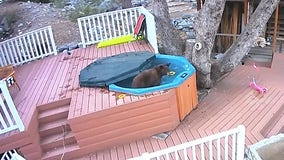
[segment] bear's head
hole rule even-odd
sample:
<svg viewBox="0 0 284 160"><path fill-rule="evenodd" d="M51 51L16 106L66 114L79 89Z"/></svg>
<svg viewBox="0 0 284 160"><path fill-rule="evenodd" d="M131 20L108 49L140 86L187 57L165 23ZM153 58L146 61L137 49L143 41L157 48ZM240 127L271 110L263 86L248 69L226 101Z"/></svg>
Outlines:
<svg viewBox="0 0 284 160"><path fill-rule="evenodd" d="M166 63L168 64L161 64L154 68L158 71L156 72L160 74L158 75L164 76L162 75L167 75L169 71L169 67L170 63Z"/></svg>

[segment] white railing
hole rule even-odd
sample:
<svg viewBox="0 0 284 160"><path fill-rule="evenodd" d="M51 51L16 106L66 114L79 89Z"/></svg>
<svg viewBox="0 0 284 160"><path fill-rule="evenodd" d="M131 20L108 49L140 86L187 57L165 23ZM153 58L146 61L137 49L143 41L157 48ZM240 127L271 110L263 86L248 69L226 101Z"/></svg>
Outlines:
<svg viewBox="0 0 284 160"><path fill-rule="evenodd" d="M0 99L0 134L3 134L9 132L13 130L19 129L19 131L24 131L24 125L21 119L11 97L7 87L6 82L5 80L1 80L0 83L0 87L2 94L1 92Z"/></svg>
<svg viewBox="0 0 284 160"><path fill-rule="evenodd" d="M14 150L8 151L3 154L0 160L25 160L25 158L24 158L20 155L19 155L15 149Z"/></svg>
<svg viewBox="0 0 284 160"><path fill-rule="evenodd" d="M78 24L82 43L83 47L100 42L113 38L128 35L134 33L134 29L139 16L142 12L146 18L147 34L147 39L152 46L156 52L158 52L157 45L156 34L156 30L154 16L143 7L134 7L136 8L131 8L120 10L109 12L78 18Z"/></svg>
<svg viewBox="0 0 284 160"><path fill-rule="evenodd" d="M223 132L207 137L203 138L193 141L185 143L165 149L151 153L144 153L139 157L133 158L130 160L151 160L153 159L158 160L162 159L169 160L169 159L173 160L200 160L198 159L205 160L229 160L227 159L234 160L244 160L245 134L245 128L242 124L236 128L228 131Z"/></svg>
<svg viewBox="0 0 284 160"><path fill-rule="evenodd" d="M51 26L48 26L43 28L39 29L33 31L5 41L1 42L0 43L0 66L5 66L11 64L15 65L19 65L36 59L45 57L49 55L55 54L56 56L57 52Z"/></svg>

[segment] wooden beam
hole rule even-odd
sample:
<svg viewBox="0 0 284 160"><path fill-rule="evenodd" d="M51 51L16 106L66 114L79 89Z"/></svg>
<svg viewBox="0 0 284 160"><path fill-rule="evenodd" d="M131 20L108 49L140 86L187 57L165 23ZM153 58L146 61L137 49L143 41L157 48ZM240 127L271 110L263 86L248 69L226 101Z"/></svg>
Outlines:
<svg viewBox="0 0 284 160"><path fill-rule="evenodd" d="M273 42L273 47L272 52L273 56L276 50L276 46L277 38L276 40L277 36L278 26L279 10L279 5L277 5L275 12L274 27Z"/></svg>
<svg viewBox="0 0 284 160"><path fill-rule="evenodd" d="M239 13L239 3L237 3L234 5L232 19L233 17L232 31L233 36L234 34L233 38L234 43L235 42L237 38L236 36L238 32L238 27Z"/></svg>
<svg viewBox="0 0 284 160"><path fill-rule="evenodd" d="M244 0L244 18L243 20L244 22L243 21L244 25L245 27L247 25L248 15L248 0Z"/></svg>
<svg viewBox="0 0 284 160"><path fill-rule="evenodd" d="M201 0L196 0L197 4L197 10L198 12L201 8L201 2L202 4Z"/></svg>

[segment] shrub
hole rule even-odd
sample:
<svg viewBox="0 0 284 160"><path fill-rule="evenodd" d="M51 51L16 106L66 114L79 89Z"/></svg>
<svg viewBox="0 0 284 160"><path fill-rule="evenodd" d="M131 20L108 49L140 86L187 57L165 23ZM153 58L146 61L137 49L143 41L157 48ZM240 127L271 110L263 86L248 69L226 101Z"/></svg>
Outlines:
<svg viewBox="0 0 284 160"><path fill-rule="evenodd" d="M7 19L8 24L10 24L10 25L15 23L19 18L17 14L14 12L7 12L6 11L5 16Z"/></svg>
<svg viewBox="0 0 284 160"><path fill-rule="evenodd" d="M66 2L65 0L52 0L55 7L58 8L63 8L65 6Z"/></svg>

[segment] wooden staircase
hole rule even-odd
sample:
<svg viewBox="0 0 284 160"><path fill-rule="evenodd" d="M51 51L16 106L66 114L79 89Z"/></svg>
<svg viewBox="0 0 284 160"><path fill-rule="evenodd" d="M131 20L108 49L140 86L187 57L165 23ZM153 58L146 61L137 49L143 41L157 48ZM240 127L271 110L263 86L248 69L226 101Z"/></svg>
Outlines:
<svg viewBox="0 0 284 160"><path fill-rule="evenodd" d="M280 7L279 10L278 24L277 37L281 37L284 38L284 7ZM275 21L275 13L274 13L269 20L267 24L267 36L269 36L273 37Z"/></svg>
<svg viewBox="0 0 284 160"><path fill-rule="evenodd" d="M67 124L67 120L69 109L70 101L66 100L60 103L56 103L42 106L38 107L38 116L39 128L40 144L42 151L42 159L59 159L67 153L79 149L76 140L71 131L71 129L68 123Z"/></svg>
<svg viewBox="0 0 284 160"><path fill-rule="evenodd" d="M263 47L265 48L257 47L253 47L249 52L249 58L253 61L264 63L271 63L272 61L273 54L272 51L273 50L272 45L273 42L271 41L271 45L267 46ZM279 10L278 27L277 34L276 53L283 52L284 36L284 7L281 7ZM275 19L275 13L274 13L269 20L267 24L266 33L265 38L269 37L273 38L271 40L273 40L274 29Z"/></svg>
<svg viewBox="0 0 284 160"><path fill-rule="evenodd" d="M276 52L283 52L284 34L284 6L280 6L279 11L279 13L277 25L277 34L276 32L277 43ZM269 20L267 24L266 35L268 37L273 37L274 32L275 20L275 13L273 13L273 14Z"/></svg>

